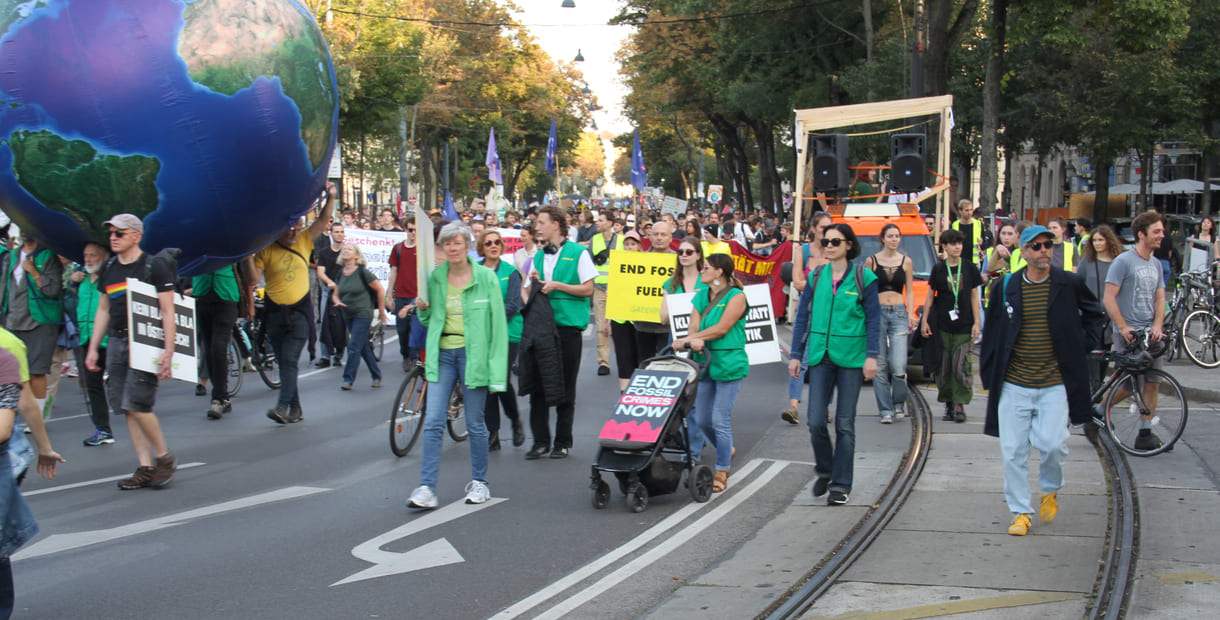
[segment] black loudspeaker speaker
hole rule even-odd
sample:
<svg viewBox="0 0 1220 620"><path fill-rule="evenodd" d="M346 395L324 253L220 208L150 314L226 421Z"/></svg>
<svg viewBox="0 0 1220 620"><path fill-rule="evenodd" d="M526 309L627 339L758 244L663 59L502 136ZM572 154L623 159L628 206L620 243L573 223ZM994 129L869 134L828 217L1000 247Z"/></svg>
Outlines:
<svg viewBox="0 0 1220 620"><path fill-rule="evenodd" d="M852 179L848 164L848 136L843 134L810 135L808 148L813 160L813 191L818 192L842 192L850 189Z"/></svg>
<svg viewBox="0 0 1220 620"><path fill-rule="evenodd" d="M925 158L926 146L926 138L924 134L896 134L892 136L891 151L891 176L889 191L897 193L919 192L926 188L925 172L926 168Z"/></svg>

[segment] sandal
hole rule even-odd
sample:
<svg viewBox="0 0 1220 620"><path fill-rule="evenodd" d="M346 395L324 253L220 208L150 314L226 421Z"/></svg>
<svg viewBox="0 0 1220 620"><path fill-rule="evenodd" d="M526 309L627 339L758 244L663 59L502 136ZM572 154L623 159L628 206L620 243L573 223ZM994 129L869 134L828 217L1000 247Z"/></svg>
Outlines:
<svg viewBox="0 0 1220 620"><path fill-rule="evenodd" d="M799 413L797 407L791 406L782 412L781 413L781 419L793 425L799 424Z"/></svg>
<svg viewBox="0 0 1220 620"><path fill-rule="evenodd" d="M727 487L727 480L729 476L729 471L725 470L715 472L713 484L713 492L723 492Z"/></svg>

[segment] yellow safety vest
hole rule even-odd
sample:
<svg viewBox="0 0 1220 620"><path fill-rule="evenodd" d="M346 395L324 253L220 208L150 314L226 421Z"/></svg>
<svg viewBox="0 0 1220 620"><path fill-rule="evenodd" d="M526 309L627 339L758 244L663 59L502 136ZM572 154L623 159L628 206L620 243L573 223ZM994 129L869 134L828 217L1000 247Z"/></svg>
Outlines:
<svg viewBox="0 0 1220 620"><path fill-rule="evenodd" d="M591 240L591 255L595 257L607 248L603 233L596 233ZM609 260L604 265L597 265L599 275L594 279L595 285L606 285L608 282L609 266ZM624 248L625 235L613 235L611 242L611 250L620 250Z"/></svg>
<svg viewBox="0 0 1220 620"><path fill-rule="evenodd" d="M982 222L975 217L971 222L972 231L971 234L973 252L978 259L982 258L984 254L981 244L983 236ZM960 220L955 220L951 225L952 229L960 231Z"/></svg>

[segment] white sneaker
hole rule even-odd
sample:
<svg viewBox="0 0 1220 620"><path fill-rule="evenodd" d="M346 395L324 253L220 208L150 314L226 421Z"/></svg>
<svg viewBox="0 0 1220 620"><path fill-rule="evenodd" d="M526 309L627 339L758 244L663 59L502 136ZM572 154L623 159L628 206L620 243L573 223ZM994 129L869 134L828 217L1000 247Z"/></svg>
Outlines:
<svg viewBox="0 0 1220 620"><path fill-rule="evenodd" d="M465 501L468 504L480 504L485 502L491 497L489 488L487 484L473 479L465 488L467 494Z"/></svg>
<svg viewBox="0 0 1220 620"><path fill-rule="evenodd" d="M438 500L433 490L426 486L421 485L412 492L407 502L407 507L412 508L431 509L438 507Z"/></svg>
<svg viewBox="0 0 1220 620"><path fill-rule="evenodd" d="M905 417L905 406L902 404L895 404L894 413L894 418L900 420Z"/></svg>

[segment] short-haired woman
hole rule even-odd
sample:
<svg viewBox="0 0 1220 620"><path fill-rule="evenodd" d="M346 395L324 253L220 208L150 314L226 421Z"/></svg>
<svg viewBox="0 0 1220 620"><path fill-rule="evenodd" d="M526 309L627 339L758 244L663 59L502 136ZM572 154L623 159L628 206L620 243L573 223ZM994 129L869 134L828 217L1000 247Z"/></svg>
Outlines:
<svg viewBox="0 0 1220 620"><path fill-rule="evenodd" d="M342 309L348 332L347 358L344 368L341 389L351 390L356 377L361 359L367 364L373 379L372 388L381 387L382 374L369 341L369 336L375 309L383 324L389 321L385 308L385 294L379 281L366 267L367 263L359 247L352 243L346 243L341 247L339 259L341 264L338 285L332 293L332 301L334 306Z"/></svg>
<svg viewBox="0 0 1220 620"><path fill-rule="evenodd" d="M962 423L968 419L963 406L971 402L973 394L970 344L979 337L981 327L979 293L978 287L983 284L981 274L971 261L962 259L964 236L959 230L949 229L941 233L940 242L945 258L933 267L929 280L929 290L924 303L921 321L921 333L926 339L932 337L934 330L939 336L942 347L940 368L936 371L939 402L945 403L944 420Z"/></svg>

